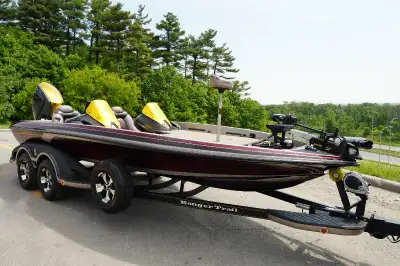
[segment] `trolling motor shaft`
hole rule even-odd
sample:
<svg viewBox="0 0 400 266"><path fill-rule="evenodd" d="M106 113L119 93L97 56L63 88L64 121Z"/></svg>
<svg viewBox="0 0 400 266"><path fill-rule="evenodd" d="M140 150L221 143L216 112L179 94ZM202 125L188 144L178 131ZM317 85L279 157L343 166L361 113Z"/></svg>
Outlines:
<svg viewBox="0 0 400 266"><path fill-rule="evenodd" d="M220 79L217 75L211 75L210 79L210 83L211 87L217 89L219 93L218 113L217 124L217 135L216 142L220 142L220 132L221 128L222 112L222 105L223 105L222 101L222 97L223 93L227 90L232 90L233 88L233 84L231 81L225 80Z"/></svg>

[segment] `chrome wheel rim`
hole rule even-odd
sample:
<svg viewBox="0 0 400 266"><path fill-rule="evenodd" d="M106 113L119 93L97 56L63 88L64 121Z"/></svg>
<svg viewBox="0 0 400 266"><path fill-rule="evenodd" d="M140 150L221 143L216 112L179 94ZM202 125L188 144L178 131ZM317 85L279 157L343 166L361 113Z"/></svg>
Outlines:
<svg viewBox="0 0 400 266"><path fill-rule="evenodd" d="M44 168L42 168L40 175L40 181L43 188L44 192L46 192L50 191L52 187L51 174L48 169Z"/></svg>
<svg viewBox="0 0 400 266"><path fill-rule="evenodd" d="M24 182L28 181L29 173L29 169L28 162L24 160L20 163L19 169L20 175L21 180Z"/></svg>
<svg viewBox="0 0 400 266"><path fill-rule="evenodd" d="M104 172L100 172L97 176L97 178L95 186L96 192L104 203L108 204L114 200L116 192L115 185L110 175Z"/></svg>

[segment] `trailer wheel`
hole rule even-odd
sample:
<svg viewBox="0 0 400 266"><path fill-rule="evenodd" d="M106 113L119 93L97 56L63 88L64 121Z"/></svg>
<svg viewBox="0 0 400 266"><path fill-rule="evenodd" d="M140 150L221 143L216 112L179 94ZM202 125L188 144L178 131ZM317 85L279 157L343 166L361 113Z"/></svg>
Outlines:
<svg viewBox="0 0 400 266"><path fill-rule="evenodd" d="M53 165L50 160L44 159L39 165L37 173L38 185L41 192L43 196L46 200L53 201L60 199L64 194L64 187L59 183L57 179L55 170Z"/></svg>
<svg viewBox="0 0 400 266"><path fill-rule="evenodd" d="M122 164L114 160L105 160L96 165L93 170L90 178L92 190L96 200L102 210L107 213L117 213L126 210L130 205L133 195L133 184L132 179Z"/></svg>
<svg viewBox="0 0 400 266"><path fill-rule="evenodd" d="M32 161L29 155L25 152L18 157L17 162L18 180L22 188L26 190L32 190L37 188L37 179L36 181L37 173L37 169L34 168Z"/></svg>

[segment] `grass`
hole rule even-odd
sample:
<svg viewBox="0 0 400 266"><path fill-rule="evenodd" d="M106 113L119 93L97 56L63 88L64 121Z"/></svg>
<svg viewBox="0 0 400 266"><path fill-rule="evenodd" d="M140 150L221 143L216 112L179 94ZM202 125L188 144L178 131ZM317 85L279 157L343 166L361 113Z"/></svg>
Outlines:
<svg viewBox="0 0 400 266"><path fill-rule="evenodd" d="M0 124L0 129L8 129L10 126L10 124Z"/></svg>
<svg viewBox="0 0 400 266"><path fill-rule="evenodd" d="M370 175L390 180L398 182L400 182L400 166L396 165L390 165L386 163L379 162L367 160L361 160L360 162L360 166L356 167L346 167L346 169L364 174Z"/></svg>
<svg viewBox="0 0 400 266"><path fill-rule="evenodd" d="M363 149L363 151L368 152L384 155L387 155L395 157L400 157L400 152L396 151L379 149L375 148L374 148L367 150L368 149Z"/></svg>

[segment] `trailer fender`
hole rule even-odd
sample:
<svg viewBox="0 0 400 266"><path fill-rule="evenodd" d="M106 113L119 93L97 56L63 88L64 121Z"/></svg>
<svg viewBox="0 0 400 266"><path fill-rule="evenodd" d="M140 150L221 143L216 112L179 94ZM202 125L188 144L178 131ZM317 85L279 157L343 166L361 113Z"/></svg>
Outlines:
<svg viewBox="0 0 400 266"><path fill-rule="evenodd" d="M91 170L87 169L74 158L68 154L50 145L43 143L31 143L27 142L22 144L18 146L12 151L12 155L9 161L16 161L22 153L27 153L31 159L34 167L37 168L41 161L45 159L49 159L55 169L56 175L58 182L64 185L69 181L74 181L79 177L80 180L87 180Z"/></svg>

